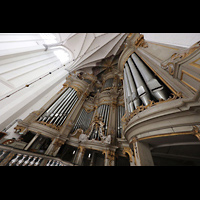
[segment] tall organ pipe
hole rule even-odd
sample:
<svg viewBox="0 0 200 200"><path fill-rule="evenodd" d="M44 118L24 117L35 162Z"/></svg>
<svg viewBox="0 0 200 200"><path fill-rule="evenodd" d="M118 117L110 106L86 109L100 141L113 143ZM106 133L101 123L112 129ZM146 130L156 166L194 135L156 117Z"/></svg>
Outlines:
<svg viewBox="0 0 200 200"><path fill-rule="evenodd" d="M117 138L119 134L119 107L118 105L117 112Z"/></svg>
<svg viewBox="0 0 200 200"><path fill-rule="evenodd" d="M127 99L127 104L129 108L129 112L133 112L134 109L133 104L131 100L131 93L129 83L127 77L126 70L124 70L124 79L125 83L124 88L126 88L127 94L126 101Z"/></svg>
<svg viewBox="0 0 200 200"><path fill-rule="evenodd" d="M105 125L107 122L108 110L108 105L106 105L105 120L104 121Z"/></svg>
<svg viewBox="0 0 200 200"><path fill-rule="evenodd" d="M105 135L107 135L108 121L109 116L110 106L108 104L107 108L108 106L108 112L106 120L105 129Z"/></svg>
<svg viewBox="0 0 200 200"><path fill-rule="evenodd" d="M141 77L141 76L136 68L136 67L133 62L131 58L129 56L128 63L129 65L136 85L138 94L140 98L144 104L144 105L148 105L150 102L150 95L148 90L144 82Z"/></svg>
<svg viewBox="0 0 200 200"><path fill-rule="evenodd" d="M132 77L131 74L129 67L127 63L125 63L125 68L129 83L131 92L131 96L136 110L137 106L140 106L140 101L138 97L136 87Z"/></svg>
<svg viewBox="0 0 200 200"><path fill-rule="evenodd" d="M134 52L131 56L135 63L138 69L142 75L152 95L158 100L163 99L163 100L167 100L168 97L166 91L165 91L163 86L159 83L150 71L144 64L140 59Z"/></svg>

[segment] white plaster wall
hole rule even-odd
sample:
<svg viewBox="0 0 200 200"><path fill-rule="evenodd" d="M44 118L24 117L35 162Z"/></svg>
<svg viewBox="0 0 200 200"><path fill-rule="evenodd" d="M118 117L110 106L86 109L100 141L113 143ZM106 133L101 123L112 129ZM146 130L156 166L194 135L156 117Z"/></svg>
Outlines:
<svg viewBox="0 0 200 200"><path fill-rule="evenodd" d="M179 46L187 48L191 46L195 43L199 41L200 41L200 33L140 33L144 35L145 40L155 42L167 44L172 45Z"/></svg>
<svg viewBox="0 0 200 200"><path fill-rule="evenodd" d="M14 94L8 98L2 101L0 101L0 130L4 129L4 128L15 120L18 119L22 119L22 120L27 117L30 113L36 110L38 110L47 102L61 89L66 77L68 73L64 68L61 69L47 76L41 80L40 80L29 87L25 88ZM8 136L5 138L18 138L19 136L20 135L14 133L14 127L18 124L16 123L9 129L8 130Z"/></svg>
<svg viewBox="0 0 200 200"><path fill-rule="evenodd" d="M28 116L29 113L40 108L61 89L67 75L68 71L65 70L66 66L62 65L64 64L54 53L58 49L48 49L46 52L44 46L45 40L39 34L23 33L4 33L0 35L0 131L6 127L16 119L23 119ZM15 123L7 132L10 134L6 138L19 137L19 135L14 133L14 128L16 125ZM25 87L28 83L29 87Z"/></svg>

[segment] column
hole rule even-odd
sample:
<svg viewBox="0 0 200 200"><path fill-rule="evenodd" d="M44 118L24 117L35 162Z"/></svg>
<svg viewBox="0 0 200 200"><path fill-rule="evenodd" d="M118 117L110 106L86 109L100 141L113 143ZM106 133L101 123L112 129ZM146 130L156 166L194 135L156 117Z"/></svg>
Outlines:
<svg viewBox="0 0 200 200"><path fill-rule="evenodd" d="M60 147L66 142L58 138L54 138L53 140L47 149L45 153L47 155L56 156L60 148Z"/></svg>
<svg viewBox="0 0 200 200"><path fill-rule="evenodd" d="M147 143L143 143L138 141L135 139L134 138L132 142L133 144L133 149L135 157L136 166L154 166L154 165L150 149L148 144Z"/></svg>
<svg viewBox="0 0 200 200"><path fill-rule="evenodd" d="M109 151L105 151L105 150L101 153L104 154L105 154L104 162L104 166L109 166L108 152Z"/></svg>
<svg viewBox="0 0 200 200"><path fill-rule="evenodd" d="M82 146L79 146L78 148L79 152L78 150L78 155L77 155L75 160L74 163L78 165L81 165L83 160L83 158L86 148Z"/></svg>

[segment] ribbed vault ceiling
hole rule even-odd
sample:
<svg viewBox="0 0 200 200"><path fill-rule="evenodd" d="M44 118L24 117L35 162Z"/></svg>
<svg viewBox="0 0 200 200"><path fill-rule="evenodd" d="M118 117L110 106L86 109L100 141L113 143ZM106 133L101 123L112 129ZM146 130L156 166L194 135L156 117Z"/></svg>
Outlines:
<svg viewBox="0 0 200 200"><path fill-rule="evenodd" d="M100 66L97 64L101 63L102 59L117 55L120 52L123 45L122 45L128 34L129 33L56 33L57 40L65 47L69 50L70 50L73 56L73 61L69 63L68 70L71 71L82 69L87 67L91 67Z"/></svg>

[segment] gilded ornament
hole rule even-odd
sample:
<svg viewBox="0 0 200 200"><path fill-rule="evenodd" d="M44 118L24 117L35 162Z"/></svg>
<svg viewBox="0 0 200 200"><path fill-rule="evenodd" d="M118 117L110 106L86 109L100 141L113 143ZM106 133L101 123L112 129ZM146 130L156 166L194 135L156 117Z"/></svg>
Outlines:
<svg viewBox="0 0 200 200"><path fill-rule="evenodd" d="M125 155L126 152L129 156L129 159L131 163L133 160L132 158L133 154L133 153L130 147L124 147L123 151L121 152Z"/></svg>

